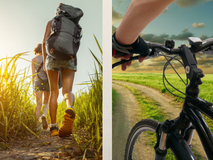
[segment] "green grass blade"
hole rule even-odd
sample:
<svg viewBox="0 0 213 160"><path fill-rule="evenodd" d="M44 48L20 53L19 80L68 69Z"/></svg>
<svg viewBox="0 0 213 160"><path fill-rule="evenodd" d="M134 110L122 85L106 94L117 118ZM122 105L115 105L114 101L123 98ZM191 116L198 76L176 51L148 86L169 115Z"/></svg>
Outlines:
<svg viewBox="0 0 213 160"><path fill-rule="evenodd" d="M90 49L89 49L94 58L98 64L101 71L102 71L102 64L100 60L98 60L98 59L93 53Z"/></svg>
<svg viewBox="0 0 213 160"><path fill-rule="evenodd" d="M95 35L93 35L98 46L101 54L103 55L103 53L98 41Z"/></svg>
<svg viewBox="0 0 213 160"><path fill-rule="evenodd" d="M7 143L7 135L8 123L6 115L5 118L5 139Z"/></svg>
<svg viewBox="0 0 213 160"><path fill-rule="evenodd" d="M38 138L42 140L44 140L40 137L26 126L23 122L21 122L24 127L34 135Z"/></svg>

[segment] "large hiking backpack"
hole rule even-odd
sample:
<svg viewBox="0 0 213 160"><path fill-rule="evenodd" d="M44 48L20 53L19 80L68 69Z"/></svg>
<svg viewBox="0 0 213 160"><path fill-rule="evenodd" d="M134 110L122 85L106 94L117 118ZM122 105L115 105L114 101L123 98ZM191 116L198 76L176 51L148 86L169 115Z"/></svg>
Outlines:
<svg viewBox="0 0 213 160"><path fill-rule="evenodd" d="M70 5L66 5L61 3L57 9L57 14L53 19L51 29L51 33L49 37L47 38L46 43L46 50L48 55L54 58L62 60L67 60L72 59L76 57L76 54L79 48L80 40L82 36L81 33L81 27L78 23L83 14L82 10L78 8L76 8Z"/></svg>

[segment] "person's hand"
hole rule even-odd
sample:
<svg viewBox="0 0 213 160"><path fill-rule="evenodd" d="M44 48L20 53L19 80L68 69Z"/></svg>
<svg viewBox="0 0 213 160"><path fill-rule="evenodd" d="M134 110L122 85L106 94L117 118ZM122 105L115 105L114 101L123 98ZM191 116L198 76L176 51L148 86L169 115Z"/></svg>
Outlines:
<svg viewBox="0 0 213 160"><path fill-rule="evenodd" d="M129 55L121 56L114 57L114 58L124 60L122 59L128 60L134 55L132 54ZM121 65L121 68L124 72L126 70L127 66L130 66L132 62L133 61L130 61ZM143 60L147 57L143 57L139 56L138 61L139 59L139 63L143 62Z"/></svg>

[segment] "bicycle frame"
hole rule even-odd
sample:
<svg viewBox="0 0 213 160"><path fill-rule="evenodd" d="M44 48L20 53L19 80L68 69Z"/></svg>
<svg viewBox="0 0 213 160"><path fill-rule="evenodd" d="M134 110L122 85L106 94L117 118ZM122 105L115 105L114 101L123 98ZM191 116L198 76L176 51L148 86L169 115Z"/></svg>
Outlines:
<svg viewBox="0 0 213 160"><path fill-rule="evenodd" d="M195 56L191 52L186 46L180 46L181 51L180 56L182 59L185 68L189 67L188 68L188 72L186 70L187 76L190 80L190 84L186 88L186 95L182 110L179 116L175 119L171 121L167 120L158 126L162 129L162 133L157 134L161 134L161 138L158 138L157 146L155 146L156 154L156 159L164 159L166 152L166 148L165 150L162 146L163 143L164 145L166 140L165 135L175 132L178 130L181 131L181 137L185 139L188 143L188 145L184 145L189 152L190 148L189 146L192 138L191 134L188 138L186 134L190 127L193 127L197 132L201 141L206 154L209 159L213 159L213 136L206 122L201 114L202 113L209 117L209 118L213 120L213 108L212 104L206 101L199 98L198 96L200 91L199 86L202 82L200 79L204 76L201 69L197 68ZM193 153L189 153L189 158L190 156L194 157ZM168 142L171 143L171 137ZM174 143L179 143L178 141L174 141ZM174 134L180 134L179 133Z"/></svg>
<svg viewBox="0 0 213 160"><path fill-rule="evenodd" d="M199 98L198 99L199 91L200 91L199 86L203 82L199 79L204 76L202 72L202 70L198 69L196 65L196 60L194 56L192 56L192 53L190 54L186 47L182 50L182 54L181 57L185 66L188 65L192 68L194 68L193 72L189 73L190 84L186 87L186 100L184 101L183 110L182 110L187 116L190 121L197 132L199 136L202 143L204 149L208 158L209 159L213 159L213 137L211 132L206 122L203 117L200 113L201 112L213 120L213 113L212 104L203 100ZM191 96L197 100L193 99L192 99L188 96Z"/></svg>
<svg viewBox="0 0 213 160"><path fill-rule="evenodd" d="M203 117L197 110L192 107L186 106L185 112L186 110L186 115L187 115L189 119L192 123L193 126L196 130L202 143L203 147L208 158L209 159L213 159L213 137L211 132ZM213 112L211 111L213 110L209 109L210 112Z"/></svg>
<svg viewBox="0 0 213 160"><path fill-rule="evenodd" d="M201 141L206 154L208 158L209 159L213 159L213 137L211 132L203 117L200 112L201 112L202 112L212 119L213 109L209 108L206 108L205 114L204 111L199 109L197 109L203 107L198 104L196 105L192 105L189 101L185 100L182 111L181 110L180 116L175 119L170 121L168 120L159 125L163 132L158 134L161 134L161 138L163 135L163 139L165 142L165 137L163 133L172 133L175 131L180 130L182 131L181 136L181 138L183 138L188 142L187 149L188 150L190 150L190 147L189 147L192 136L187 137L186 133L188 129L192 127L196 130ZM162 139L158 138L157 146L155 148L156 150L161 147ZM173 143L181 143L177 141L176 141ZM159 155L160 158L163 155ZM168 143L167 146L169 146ZM198 110L200 111L199 113ZM178 134L180 133L175 133ZM173 144L176 145L178 144Z"/></svg>

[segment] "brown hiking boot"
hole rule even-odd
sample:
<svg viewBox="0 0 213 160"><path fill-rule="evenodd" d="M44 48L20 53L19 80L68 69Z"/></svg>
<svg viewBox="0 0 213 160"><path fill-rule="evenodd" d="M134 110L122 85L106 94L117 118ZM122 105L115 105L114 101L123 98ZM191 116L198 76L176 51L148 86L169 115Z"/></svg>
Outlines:
<svg viewBox="0 0 213 160"><path fill-rule="evenodd" d="M65 110L64 119L62 126L59 128L59 137L69 137L70 135L71 134L72 134L74 120L75 118L75 112L73 108L69 108Z"/></svg>
<svg viewBox="0 0 213 160"><path fill-rule="evenodd" d="M55 126L50 128L51 136L51 137L56 136L60 135L59 134L58 129L59 128Z"/></svg>

